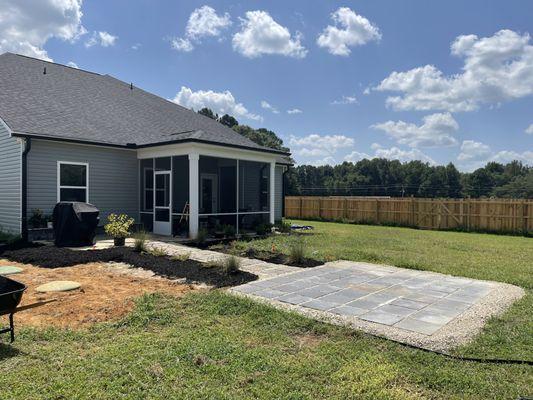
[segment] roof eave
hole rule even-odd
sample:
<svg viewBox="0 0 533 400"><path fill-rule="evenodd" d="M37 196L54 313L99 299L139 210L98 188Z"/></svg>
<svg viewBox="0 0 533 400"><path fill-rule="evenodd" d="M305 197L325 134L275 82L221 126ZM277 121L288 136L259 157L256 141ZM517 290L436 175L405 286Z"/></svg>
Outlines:
<svg viewBox="0 0 533 400"><path fill-rule="evenodd" d="M279 150L263 148L259 148L248 146L217 142L194 138L183 139L161 142L138 145L136 144L128 144L126 145L77 139L44 135L32 133L20 132L12 132L12 135L18 137L29 137L37 139L47 140L77 144L82 144L106 147L120 148L132 150L151 147L162 146L181 143L203 143L218 146L236 148L254 151L281 155L290 156L291 153L284 152Z"/></svg>

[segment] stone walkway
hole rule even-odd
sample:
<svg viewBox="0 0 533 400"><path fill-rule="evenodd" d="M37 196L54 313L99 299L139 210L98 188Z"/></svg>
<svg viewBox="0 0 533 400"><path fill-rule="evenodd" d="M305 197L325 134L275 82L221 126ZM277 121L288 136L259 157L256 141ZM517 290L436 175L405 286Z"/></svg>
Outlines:
<svg viewBox="0 0 533 400"><path fill-rule="evenodd" d="M249 298L327 322L351 327L369 333L420 347L436 350L447 350L467 342L480 331L489 318L503 312L515 301L524 295L523 289L507 284L456 277L425 271L420 271L375 264L346 261L337 261L313 268L301 268L275 264L253 259L241 258L241 270L256 274L259 280L229 289L230 293ZM190 247L163 240L149 240L148 246L161 249L171 256L188 254L190 258L204 263L222 260L229 256L217 252ZM96 246L100 248L109 246L108 241L100 241Z"/></svg>

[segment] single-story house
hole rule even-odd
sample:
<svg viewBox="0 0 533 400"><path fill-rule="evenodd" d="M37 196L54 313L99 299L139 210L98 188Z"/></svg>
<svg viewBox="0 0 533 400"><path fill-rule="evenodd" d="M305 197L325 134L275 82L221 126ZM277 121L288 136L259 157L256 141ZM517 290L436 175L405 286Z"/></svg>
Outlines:
<svg viewBox="0 0 533 400"><path fill-rule="evenodd" d="M232 226L239 233L251 231L260 224L271 223L282 218L284 173L291 163L290 154L259 145L219 122L112 77L11 53L0 54L0 230L27 235L28 219L36 208L50 215L56 203L62 201L79 201L91 203L101 210L101 224L110 213L124 213L133 217L148 231L164 235L184 234L194 238L200 229Z"/></svg>

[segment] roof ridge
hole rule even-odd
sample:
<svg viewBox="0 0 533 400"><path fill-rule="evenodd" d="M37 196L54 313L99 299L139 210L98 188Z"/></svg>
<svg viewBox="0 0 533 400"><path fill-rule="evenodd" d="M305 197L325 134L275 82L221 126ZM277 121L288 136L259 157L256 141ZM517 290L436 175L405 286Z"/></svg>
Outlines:
<svg viewBox="0 0 533 400"><path fill-rule="evenodd" d="M77 71L83 72L99 76L103 76L102 74L84 69L74 67L56 62L46 60L17 53L9 52L4 52L4 53L0 55L1 56L7 55L11 55L26 58L32 60L43 62L54 65L62 67L71 69Z"/></svg>

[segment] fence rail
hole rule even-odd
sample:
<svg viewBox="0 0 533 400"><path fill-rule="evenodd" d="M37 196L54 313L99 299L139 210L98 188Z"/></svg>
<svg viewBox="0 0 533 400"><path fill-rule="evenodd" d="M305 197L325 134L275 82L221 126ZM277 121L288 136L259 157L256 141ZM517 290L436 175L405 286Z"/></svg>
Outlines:
<svg viewBox="0 0 533 400"><path fill-rule="evenodd" d="M388 224L417 227L424 229L442 230L461 229L469 231L486 231L508 233L533 233L533 199L438 199L416 198L382 198L360 197L333 197L287 196L285 200L285 218L292 218L334 220L375 224Z"/></svg>

